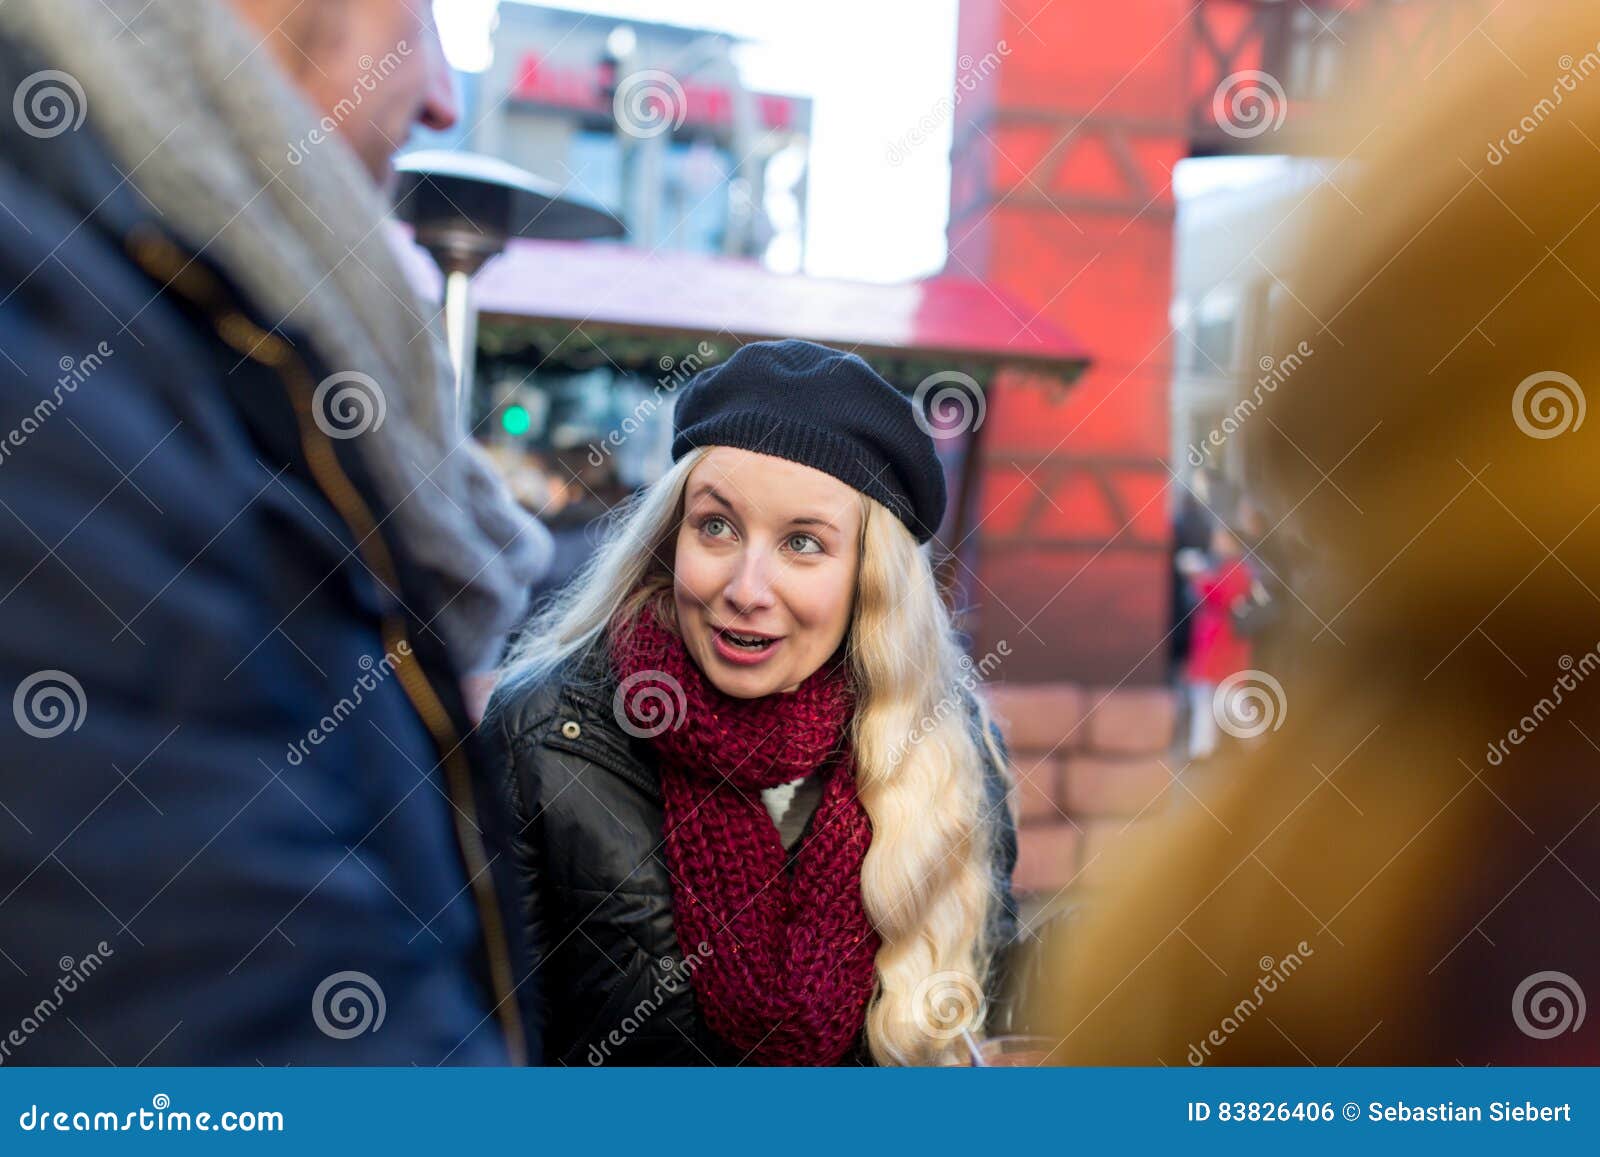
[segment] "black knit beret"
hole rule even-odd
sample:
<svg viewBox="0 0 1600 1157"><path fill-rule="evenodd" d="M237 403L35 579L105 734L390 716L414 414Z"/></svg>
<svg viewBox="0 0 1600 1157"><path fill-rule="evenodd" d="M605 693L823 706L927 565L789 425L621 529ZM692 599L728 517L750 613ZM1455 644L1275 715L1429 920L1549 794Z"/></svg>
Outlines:
<svg viewBox="0 0 1600 1157"><path fill-rule="evenodd" d="M695 376L681 393L675 409L672 460L677 461L693 447L727 446L787 459L827 473L881 503L906 525L920 544L931 540L942 520L947 500L943 470L931 435L919 424L911 402L857 356L806 341L786 340L745 344L726 361Z"/></svg>

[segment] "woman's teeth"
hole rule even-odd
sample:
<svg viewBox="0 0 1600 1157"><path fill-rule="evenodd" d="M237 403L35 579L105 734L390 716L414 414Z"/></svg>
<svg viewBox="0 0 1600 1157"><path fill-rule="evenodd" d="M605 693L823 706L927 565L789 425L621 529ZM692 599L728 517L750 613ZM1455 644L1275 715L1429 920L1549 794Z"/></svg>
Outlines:
<svg viewBox="0 0 1600 1157"><path fill-rule="evenodd" d="M760 650L771 644L775 640L756 636L744 636L729 632L724 632L724 637L731 643L742 648L752 650Z"/></svg>

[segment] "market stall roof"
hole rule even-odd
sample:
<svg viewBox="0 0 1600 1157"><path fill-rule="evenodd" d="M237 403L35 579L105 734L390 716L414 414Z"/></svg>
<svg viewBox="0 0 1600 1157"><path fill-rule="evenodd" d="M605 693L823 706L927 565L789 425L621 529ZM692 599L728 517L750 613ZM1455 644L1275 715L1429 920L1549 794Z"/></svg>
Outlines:
<svg viewBox="0 0 1600 1157"><path fill-rule="evenodd" d="M976 279L942 275L915 282L886 285L774 273L755 262L680 251L650 251L618 244L512 240L504 254L489 263L475 280L475 295L483 323L528 321L576 328L684 335L724 335L738 341L794 337L886 356L1025 366L1071 383L1089 363L1089 354L1077 340L1030 308ZM427 300L440 299L440 276L428 257L406 240L402 246L413 282Z"/></svg>

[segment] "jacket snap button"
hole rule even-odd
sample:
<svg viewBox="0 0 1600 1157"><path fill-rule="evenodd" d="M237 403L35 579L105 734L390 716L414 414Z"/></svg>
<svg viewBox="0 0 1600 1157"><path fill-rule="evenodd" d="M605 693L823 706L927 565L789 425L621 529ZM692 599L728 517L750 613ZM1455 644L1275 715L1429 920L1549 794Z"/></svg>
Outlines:
<svg viewBox="0 0 1600 1157"><path fill-rule="evenodd" d="M581 727L579 723L575 721L570 720L563 723L561 730L564 737L568 739L577 739L581 733Z"/></svg>

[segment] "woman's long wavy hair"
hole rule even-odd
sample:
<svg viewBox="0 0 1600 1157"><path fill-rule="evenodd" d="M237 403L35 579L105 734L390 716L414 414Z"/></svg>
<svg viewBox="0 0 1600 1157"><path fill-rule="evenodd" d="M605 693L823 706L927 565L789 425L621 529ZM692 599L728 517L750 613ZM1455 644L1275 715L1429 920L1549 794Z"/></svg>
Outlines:
<svg viewBox="0 0 1600 1157"><path fill-rule="evenodd" d="M986 761L1006 765L990 734L989 717L937 586L929 554L885 507L864 495L858 583L845 647L858 702L852 726L858 792L874 831L861 875L864 910L883 941L875 961L877 982L865 1025L870 1052L879 1064L938 1064L960 1055L962 1029L978 1034L984 1019L990 906L996 893L991 853L993 818L984 785ZM629 621L649 601L673 623L672 566L688 476L706 452L692 450L656 483L619 508L597 552L570 584L537 615L508 660L518 679L557 676L572 658L603 642L613 621ZM974 708L981 723L981 742L968 723Z"/></svg>

